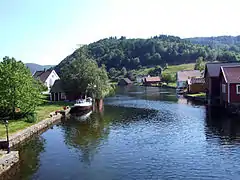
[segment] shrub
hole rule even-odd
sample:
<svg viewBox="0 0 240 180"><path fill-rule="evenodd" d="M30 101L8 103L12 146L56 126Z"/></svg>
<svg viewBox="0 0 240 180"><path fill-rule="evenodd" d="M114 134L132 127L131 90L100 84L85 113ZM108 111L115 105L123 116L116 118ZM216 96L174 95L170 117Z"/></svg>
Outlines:
<svg viewBox="0 0 240 180"><path fill-rule="evenodd" d="M31 123L36 122L37 118L37 116L35 112L30 112L32 113L27 114L26 119L25 121L29 123Z"/></svg>

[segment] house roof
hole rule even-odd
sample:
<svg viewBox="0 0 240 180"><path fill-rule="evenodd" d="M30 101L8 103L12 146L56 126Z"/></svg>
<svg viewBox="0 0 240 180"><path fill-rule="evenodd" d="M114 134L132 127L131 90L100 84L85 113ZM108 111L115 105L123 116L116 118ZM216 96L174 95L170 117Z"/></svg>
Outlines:
<svg viewBox="0 0 240 180"><path fill-rule="evenodd" d="M178 71L177 74L177 81L186 81L190 78L189 77L191 78L192 77L201 77L202 75L200 71L198 70L184 70L182 71Z"/></svg>
<svg viewBox="0 0 240 180"><path fill-rule="evenodd" d="M201 77L202 78L191 77L193 78L189 79L188 84L204 84L205 83L205 79Z"/></svg>
<svg viewBox="0 0 240 180"><path fill-rule="evenodd" d="M53 70L49 70L45 71L44 70L42 71L36 71L33 75L34 78L37 79L38 79L44 83L47 79Z"/></svg>
<svg viewBox="0 0 240 180"><path fill-rule="evenodd" d="M120 79L126 82L128 84L132 84L132 81L128 78L122 78L124 79Z"/></svg>
<svg viewBox="0 0 240 180"><path fill-rule="evenodd" d="M157 77L145 77L144 81L145 79L145 82L160 82L161 80L159 76L155 76Z"/></svg>
<svg viewBox="0 0 240 180"><path fill-rule="evenodd" d="M221 71L223 74L224 78L227 83L240 83L240 65L238 66L223 66L221 67Z"/></svg>
<svg viewBox="0 0 240 180"><path fill-rule="evenodd" d="M53 93L64 92L63 87L63 85L62 80L58 79L60 80L56 80L53 85L50 91L50 93Z"/></svg>
<svg viewBox="0 0 240 180"><path fill-rule="evenodd" d="M208 73L210 78L211 77L218 77L219 75L221 66L231 66L240 65L240 63L236 62L232 62L234 63L207 63L205 67L205 76L206 74L206 70Z"/></svg>

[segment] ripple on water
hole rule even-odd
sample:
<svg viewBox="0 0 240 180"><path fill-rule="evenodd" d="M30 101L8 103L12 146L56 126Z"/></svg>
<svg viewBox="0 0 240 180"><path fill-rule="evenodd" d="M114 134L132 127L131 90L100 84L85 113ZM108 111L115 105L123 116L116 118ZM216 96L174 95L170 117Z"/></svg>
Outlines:
<svg viewBox="0 0 240 180"><path fill-rule="evenodd" d="M121 92L117 96L106 99L105 103L104 114L93 113L89 120L81 122L71 119L63 122L34 139L24 145L20 151L22 160L20 170L17 174L15 179L87 179L91 180L98 179L182 179L240 179L240 143L240 121L204 106L191 104L182 100L178 101L172 91L168 93L160 93L163 92L168 92L168 90L157 88L133 87L129 87Z"/></svg>

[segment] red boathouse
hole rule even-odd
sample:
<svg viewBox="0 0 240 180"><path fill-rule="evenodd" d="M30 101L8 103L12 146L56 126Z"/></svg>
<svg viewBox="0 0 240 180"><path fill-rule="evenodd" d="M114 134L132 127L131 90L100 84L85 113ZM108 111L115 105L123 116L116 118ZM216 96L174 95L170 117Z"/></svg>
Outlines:
<svg viewBox="0 0 240 180"><path fill-rule="evenodd" d="M222 66L220 72L219 76L220 82L220 102L226 107L229 105L240 105L240 66Z"/></svg>

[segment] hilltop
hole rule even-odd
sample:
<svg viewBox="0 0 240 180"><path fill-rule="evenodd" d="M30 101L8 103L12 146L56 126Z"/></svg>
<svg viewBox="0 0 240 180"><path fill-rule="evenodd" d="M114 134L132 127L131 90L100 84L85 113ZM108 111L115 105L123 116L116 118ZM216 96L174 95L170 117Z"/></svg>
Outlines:
<svg viewBox="0 0 240 180"><path fill-rule="evenodd" d="M220 36L216 37L202 37L188 38L186 39L195 44L205 45L210 47L213 48L221 49L231 51L238 52L239 54L240 50L240 36Z"/></svg>
<svg viewBox="0 0 240 180"><path fill-rule="evenodd" d="M26 63L25 65L29 68L32 74L36 71L40 71L46 69L48 69L54 67L54 65L41 65L33 63Z"/></svg>
<svg viewBox="0 0 240 180"><path fill-rule="evenodd" d="M195 63L197 58L202 57L206 61L236 61L240 60L240 53L236 51L227 50L220 47L211 47L206 45L202 45L197 43L193 43L194 39L182 39L176 36L172 36L160 35L161 36L156 36L146 39L136 38L138 39L128 39L125 37L118 38L114 37L106 38L90 44L82 46L70 55L68 56L56 66L56 70L59 72L62 67L74 60L78 58L83 48L86 50L90 58L95 59L99 66L103 64L105 65L108 71L121 71L124 67L127 71L132 70L136 70L144 68L154 67L158 65L164 67L167 65L177 65L191 63Z"/></svg>

